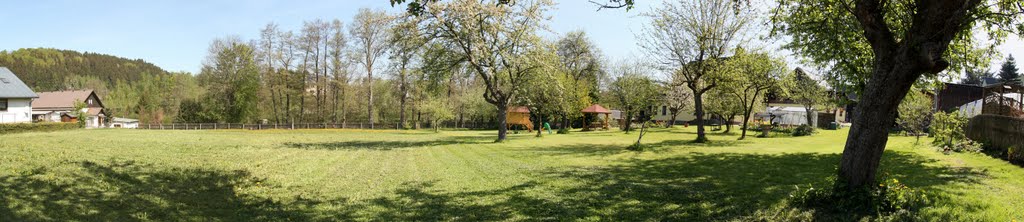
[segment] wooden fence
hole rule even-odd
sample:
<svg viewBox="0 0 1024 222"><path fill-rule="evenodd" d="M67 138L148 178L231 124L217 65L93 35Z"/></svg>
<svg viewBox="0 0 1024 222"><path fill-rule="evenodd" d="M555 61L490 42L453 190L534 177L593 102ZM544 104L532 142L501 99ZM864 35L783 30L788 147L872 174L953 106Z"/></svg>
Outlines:
<svg viewBox="0 0 1024 222"><path fill-rule="evenodd" d="M161 130L207 130L230 129L264 130L266 129L403 129L400 123L375 123L372 128L369 123L320 123L268 124L253 124L231 123L168 123L166 124L139 124L138 129ZM444 129L497 129L496 123L476 122L443 122L438 125ZM420 123L420 129L433 129L431 123ZM414 128L414 123L410 123L409 128Z"/></svg>

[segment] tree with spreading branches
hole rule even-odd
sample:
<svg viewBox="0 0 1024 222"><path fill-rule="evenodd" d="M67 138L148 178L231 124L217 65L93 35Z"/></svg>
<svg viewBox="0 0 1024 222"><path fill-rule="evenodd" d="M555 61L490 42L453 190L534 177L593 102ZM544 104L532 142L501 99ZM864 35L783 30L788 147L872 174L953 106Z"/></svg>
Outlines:
<svg viewBox="0 0 1024 222"><path fill-rule="evenodd" d="M723 72L723 60L739 42L740 35L750 21L749 17L734 10L729 0L707 0L705 1L686 1L666 2L660 7L645 15L652 19L640 38L639 44L651 57L656 66L666 72L674 72L680 83L690 89L693 97L697 131L696 143L708 141L705 132L705 111L703 105L703 95L720 84Z"/></svg>
<svg viewBox="0 0 1024 222"><path fill-rule="evenodd" d="M554 4L549 0L518 1L513 4L500 4L502 0L494 1L454 0L450 2L429 2L421 15L426 20L428 35L439 41L452 46L462 61L476 74L486 87L483 97L489 103L495 106L498 117L498 137L495 142L505 141L507 134L506 115L509 105L517 96L515 88L520 86L529 74L540 67L538 62L528 52L542 42L536 31L544 27L549 19L546 13Z"/></svg>

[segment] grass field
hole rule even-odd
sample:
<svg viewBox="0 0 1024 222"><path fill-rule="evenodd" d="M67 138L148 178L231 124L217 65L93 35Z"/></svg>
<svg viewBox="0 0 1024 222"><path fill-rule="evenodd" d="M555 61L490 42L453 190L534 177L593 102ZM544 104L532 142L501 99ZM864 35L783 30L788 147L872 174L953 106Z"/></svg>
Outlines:
<svg viewBox="0 0 1024 222"><path fill-rule="evenodd" d="M834 174L847 131L824 131L811 137L752 138L738 142L735 135L712 134L710 144L691 144L694 127L652 132L644 141L653 148L643 153L624 150L636 137L618 132L593 132L535 138L525 134L511 135L509 142L493 144L494 131L452 131L436 133L425 131L292 130L242 131L188 131L88 130L0 135L0 221L304 221L369 220L392 221L564 220L661 221L749 220L768 217L784 208L792 191L811 183L823 188L826 178ZM1024 219L1024 169L981 154L942 154L927 146L914 146L912 137L892 137L882 163L883 175L924 191L935 203L917 213L924 219L944 221L1008 221Z"/></svg>

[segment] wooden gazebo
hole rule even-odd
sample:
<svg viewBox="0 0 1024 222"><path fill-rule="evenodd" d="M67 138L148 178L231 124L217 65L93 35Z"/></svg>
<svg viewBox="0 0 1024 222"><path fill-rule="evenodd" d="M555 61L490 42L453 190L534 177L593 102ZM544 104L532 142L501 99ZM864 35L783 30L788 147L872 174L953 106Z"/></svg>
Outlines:
<svg viewBox="0 0 1024 222"><path fill-rule="evenodd" d="M609 122L611 111L598 104L594 104L580 111L585 114L595 114L597 115L604 114L604 119L600 123L596 124L586 121L583 125L583 131L588 131L592 128L601 128L607 130L610 128Z"/></svg>
<svg viewBox="0 0 1024 222"><path fill-rule="evenodd" d="M532 132L533 127L532 123L530 119L530 112L528 107L522 106L517 107L512 107L508 109L506 119L506 127L511 129L515 125L521 125L525 127L529 131L527 132Z"/></svg>

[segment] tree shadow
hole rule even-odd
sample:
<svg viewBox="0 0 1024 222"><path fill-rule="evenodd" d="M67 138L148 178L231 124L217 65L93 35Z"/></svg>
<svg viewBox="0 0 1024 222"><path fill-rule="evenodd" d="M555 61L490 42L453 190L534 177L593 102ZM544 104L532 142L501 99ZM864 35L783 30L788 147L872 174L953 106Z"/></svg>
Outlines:
<svg viewBox="0 0 1024 222"><path fill-rule="evenodd" d="M664 140L658 142L646 144L648 146L654 148L660 148L683 147L732 147L737 146L743 144L749 144L753 142L749 141L729 140L712 140L705 142L701 143L694 140Z"/></svg>
<svg viewBox="0 0 1024 222"><path fill-rule="evenodd" d="M796 187L811 184L826 188L826 179L834 174L840 155L805 153L783 154L694 153L684 156L655 159L630 159L614 166L553 168L540 171L527 181L512 185L475 191L466 191L437 186L438 181L406 182L391 193L364 200L295 197L285 201L240 192L251 189L285 189L245 171L222 171L197 169L163 168L121 161L104 164L89 162L71 163L73 173L60 173L67 168L41 168L18 175L0 177L0 221L129 221L144 220L167 221L320 221L343 220L418 221L569 220L643 221L683 221L756 220L750 216L783 205ZM949 195L958 195L937 187L951 183L978 184L980 179L987 176L984 171L936 166L935 160L910 153L887 151L883 156L882 173L902 181L913 188ZM967 214L981 212L990 206L977 203L944 201ZM955 221L962 218L937 214L920 216L926 220ZM819 213L810 219L816 220L846 219Z"/></svg>
<svg viewBox="0 0 1024 222"><path fill-rule="evenodd" d="M554 156L579 156L583 157L604 156L626 153L638 153L635 151L626 150L630 144L613 144L601 143L597 144L587 143L576 143L578 144L536 147L531 147L526 149L531 155ZM642 143L645 149L641 152L661 153L684 149L700 147L730 147L752 143L749 141L723 140L714 140L703 143L699 143L692 140L664 140L659 142L647 143Z"/></svg>
<svg viewBox="0 0 1024 222"><path fill-rule="evenodd" d="M722 153L697 155L651 160L632 160L623 165L604 167L584 167L572 169L553 169L542 173L536 180L509 187L490 190L462 192L437 189L432 182L406 183L393 196L383 197L360 203L355 207L378 209L375 213L367 214L371 218L389 221L409 221L554 220L667 221L752 220L751 216L768 209L783 206L797 186L812 184L823 185L834 172L840 154L788 154L770 155ZM928 166L924 164L932 161L919 156L901 153L887 153L884 162L886 171L916 188L925 189L953 182L976 183L978 178L985 176L982 172L953 168ZM979 212L988 207L973 203L953 203L968 213ZM924 215L929 219L957 219L934 215ZM838 219L830 215L817 215L816 219Z"/></svg>
<svg viewBox="0 0 1024 222"><path fill-rule="evenodd" d="M275 200L237 192L239 190L260 188L267 185L264 179L254 177L245 171L220 171L193 169L179 169L157 170L151 166L137 164L131 161L118 161L102 164L87 161L70 164L69 168L79 168L71 176L48 168L37 168L31 172L18 175L0 177L0 221L60 221L69 220L92 221L136 221L140 220L175 221L209 220L220 221L257 221L310 220L301 208L291 207Z"/></svg>
<svg viewBox="0 0 1024 222"><path fill-rule="evenodd" d="M386 151L399 149L416 148L460 144L478 144L483 142L481 137L471 136L462 136L458 137L447 137L443 139L435 140L415 141L395 140L391 141L385 140L347 141L331 142L309 143L296 143L290 142L282 144L286 147L291 148L313 150L373 150Z"/></svg>

